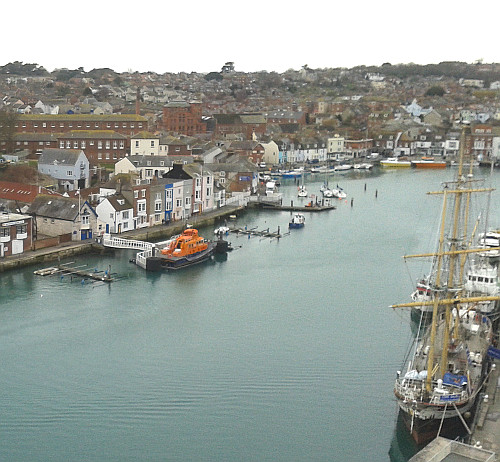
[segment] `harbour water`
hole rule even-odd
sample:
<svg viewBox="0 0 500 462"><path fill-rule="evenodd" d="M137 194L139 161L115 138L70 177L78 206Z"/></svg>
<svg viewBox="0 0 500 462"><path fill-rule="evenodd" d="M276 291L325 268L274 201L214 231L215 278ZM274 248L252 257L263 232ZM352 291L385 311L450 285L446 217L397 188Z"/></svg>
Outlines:
<svg viewBox="0 0 500 462"><path fill-rule="evenodd" d="M78 257L74 264L110 270L125 278L111 284L84 284L75 278L34 276L33 267L0 275L0 347L2 354L0 381L0 460L17 461L326 461L405 461L417 450L397 422L397 410L391 387L412 336L408 312L394 312L388 305L408 299L414 281L427 267L407 267L401 256L433 248L441 203L439 197L426 195L427 191L439 190L441 181L453 179L454 170L425 171L409 170L354 172L328 178L331 185L337 183L348 192L348 199L337 203L337 210L307 214L305 227L277 239L229 235L235 250L225 258L173 273L148 273L129 262L135 252L120 250L111 255ZM250 211L238 216L235 225L287 231L290 212ZM294 180L282 181L283 202L299 203ZM306 178L308 193L318 194L323 177ZM500 226L500 212L492 207L491 226ZM212 238L214 228L203 228L199 234ZM499 186L494 172L492 184Z"/></svg>

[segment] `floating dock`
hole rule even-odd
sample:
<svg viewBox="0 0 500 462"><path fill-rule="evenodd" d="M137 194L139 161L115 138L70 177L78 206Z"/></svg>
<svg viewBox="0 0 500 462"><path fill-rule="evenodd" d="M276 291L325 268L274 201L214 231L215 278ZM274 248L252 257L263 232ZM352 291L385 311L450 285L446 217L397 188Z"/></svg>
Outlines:
<svg viewBox="0 0 500 462"><path fill-rule="evenodd" d="M305 205L294 205L293 201L291 201L290 205L286 205L269 202L261 202L257 205L261 208L268 210L286 211L295 212L320 212L337 209L334 205L325 203L321 204L312 202L312 201Z"/></svg>
<svg viewBox="0 0 500 462"><path fill-rule="evenodd" d="M107 282L109 283L115 281L115 278L113 278L110 268L105 271L101 271L97 270L91 271L79 269L88 266L86 265L79 267L70 267L66 265L60 265L56 267L52 267L36 270L34 272L35 275L47 276L52 275L59 275L63 276L66 275L75 276L79 278L102 282Z"/></svg>
<svg viewBox="0 0 500 462"><path fill-rule="evenodd" d="M251 236L256 236L265 238L269 238L273 239L274 238L279 239L284 236L280 232L280 227L278 227L277 231L270 231L269 228L261 230L257 228L248 228L246 227L242 228L238 228L232 227L234 228L229 228L229 232L234 233L238 235L239 234Z"/></svg>

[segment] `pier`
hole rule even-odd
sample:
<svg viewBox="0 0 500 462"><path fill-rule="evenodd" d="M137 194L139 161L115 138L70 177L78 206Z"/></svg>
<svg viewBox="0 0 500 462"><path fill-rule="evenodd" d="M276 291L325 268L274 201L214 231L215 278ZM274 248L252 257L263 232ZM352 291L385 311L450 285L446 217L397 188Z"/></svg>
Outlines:
<svg viewBox="0 0 500 462"><path fill-rule="evenodd" d="M264 238L269 238L273 239L274 238L279 239L285 235L280 233L280 227L278 227L276 231L270 231L270 228L260 230L256 227L252 228L248 228L246 227L242 228L238 228L232 227L234 228L229 228L229 232L237 234L252 236L256 236ZM290 233L285 233L288 234Z"/></svg>
<svg viewBox="0 0 500 462"><path fill-rule="evenodd" d="M258 206L263 209L270 210L282 211L299 212L320 212L334 210L337 208L328 201L324 201L323 199L322 203L316 203L312 201L305 205L294 205L293 201L290 202L290 205L285 205L280 203L272 202L262 202L258 203Z"/></svg>
<svg viewBox="0 0 500 462"><path fill-rule="evenodd" d="M111 269L109 266L108 270L102 271L97 270L91 271L80 269L88 266L86 265L75 267L66 266L72 263L67 264L59 265L56 267L50 267L34 271L34 274L44 276L55 275L59 275L62 277L65 275L75 276L84 280L89 279L96 282L105 282L110 283L116 280L116 279L112 277Z"/></svg>

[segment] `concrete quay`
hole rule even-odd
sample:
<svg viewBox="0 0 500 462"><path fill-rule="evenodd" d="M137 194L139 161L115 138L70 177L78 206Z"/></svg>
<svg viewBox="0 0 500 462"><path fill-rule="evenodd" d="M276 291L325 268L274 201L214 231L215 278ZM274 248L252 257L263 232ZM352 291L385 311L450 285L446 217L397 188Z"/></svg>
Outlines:
<svg viewBox="0 0 500 462"><path fill-rule="evenodd" d="M26 252L22 254L0 258L0 274L7 271L14 270L27 266L38 265L47 262L57 261L61 259L83 254L104 252L105 250L101 245L94 241L72 241L52 247ZM170 237L173 235L181 233L188 223L193 226L202 226L214 224L219 219L244 211L245 207L235 206L228 206L221 209L204 213L198 216L191 216L188 221L180 221L157 226L137 229L121 233L119 237L147 241L155 241Z"/></svg>
<svg viewBox="0 0 500 462"><path fill-rule="evenodd" d="M491 371L483 398L478 407L475 424L471 438L471 444L493 452L497 454L497 460L500 460L500 393L499 389L500 385L499 379L500 371L500 360L496 359L493 364L495 365L495 369Z"/></svg>

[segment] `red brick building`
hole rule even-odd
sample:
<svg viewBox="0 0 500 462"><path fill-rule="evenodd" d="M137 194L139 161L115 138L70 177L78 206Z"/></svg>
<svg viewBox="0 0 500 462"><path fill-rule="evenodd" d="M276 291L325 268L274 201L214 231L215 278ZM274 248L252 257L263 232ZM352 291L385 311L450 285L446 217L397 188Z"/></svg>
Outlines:
<svg viewBox="0 0 500 462"><path fill-rule="evenodd" d="M44 114L20 114L15 127L17 133L64 133L79 130L112 130L126 136L131 136L137 133L148 129L148 122L146 118L138 115L132 114L95 115L89 114L60 114L56 115Z"/></svg>
<svg viewBox="0 0 500 462"><path fill-rule="evenodd" d="M267 126L267 121L265 116L261 114L214 114L215 126L214 138L223 138L230 134L242 134L246 140L252 140L254 134L257 136L262 135L266 132Z"/></svg>
<svg viewBox="0 0 500 462"><path fill-rule="evenodd" d="M207 129L206 124L202 119L202 107L201 103L197 102L188 103L183 101L172 101L163 107L163 129L169 132L173 132L190 136L206 133Z"/></svg>
<svg viewBox="0 0 500 462"><path fill-rule="evenodd" d="M58 135L58 149L79 149L83 150L90 163L90 168L102 163L115 163L126 156L130 151L130 139L126 136L111 130L77 130Z"/></svg>

